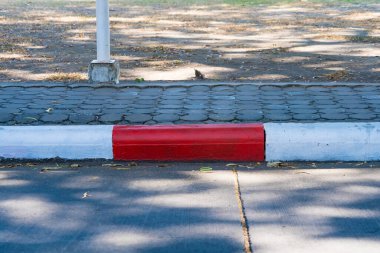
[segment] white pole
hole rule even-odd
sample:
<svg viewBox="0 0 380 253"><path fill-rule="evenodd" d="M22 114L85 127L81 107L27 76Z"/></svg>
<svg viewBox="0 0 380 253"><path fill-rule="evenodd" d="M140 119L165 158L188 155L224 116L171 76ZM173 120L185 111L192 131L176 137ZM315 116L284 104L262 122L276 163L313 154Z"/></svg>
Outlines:
<svg viewBox="0 0 380 253"><path fill-rule="evenodd" d="M96 0L96 6L97 28L97 61L100 62L109 62L111 61L110 54L110 32L109 9L109 0Z"/></svg>

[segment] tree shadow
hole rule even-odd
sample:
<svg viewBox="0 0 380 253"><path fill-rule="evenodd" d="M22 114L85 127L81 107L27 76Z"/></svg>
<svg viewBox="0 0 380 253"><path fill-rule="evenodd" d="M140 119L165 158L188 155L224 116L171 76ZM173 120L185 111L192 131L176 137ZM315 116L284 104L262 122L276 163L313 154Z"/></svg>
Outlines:
<svg viewBox="0 0 380 253"><path fill-rule="evenodd" d="M375 252L380 242L380 203L379 192L380 186L379 169L330 169L343 166L345 164L327 166L325 170L304 170L302 165L295 170L281 170L256 172L249 176L246 172L240 173L242 193L249 222L254 248L266 251L292 247L295 252L300 252L308 247L310 253L334 248L338 252L355 252L359 249L365 249L369 252ZM276 238L276 244L270 244L268 240L268 233ZM325 166L316 165L321 169Z"/></svg>
<svg viewBox="0 0 380 253"><path fill-rule="evenodd" d="M58 170L39 166L32 168L22 168L1 170L0 193L0 248L2 252L135 252L242 252L243 248L240 221L233 191L233 180L228 178L229 172L218 172L204 176L189 169L176 169L176 165L172 164L167 168L151 168L157 165L151 165L126 169L126 163L118 169L93 167L74 169L65 164ZM195 165L186 165L194 169Z"/></svg>
<svg viewBox="0 0 380 253"><path fill-rule="evenodd" d="M194 76L194 67L205 73L208 79L219 80L243 80L263 82L277 81L281 82L298 81L313 82L327 81L380 82L378 50L379 41L375 31L378 21L375 16L378 5L368 5L328 6L315 10L312 3L294 6L268 6L244 7L212 5L208 6L176 6L171 8L160 6L126 6L120 1L111 6L112 54L121 64L123 81L133 80L137 77L143 77L147 80L191 80ZM0 22L0 33L4 39L4 43L0 50L0 80L6 81L39 80L50 80L49 76L55 73L81 73L85 79L88 64L96 57L94 8L81 2L74 2L69 5L44 7L40 5L9 7L9 11L0 14L4 22Z"/></svg>

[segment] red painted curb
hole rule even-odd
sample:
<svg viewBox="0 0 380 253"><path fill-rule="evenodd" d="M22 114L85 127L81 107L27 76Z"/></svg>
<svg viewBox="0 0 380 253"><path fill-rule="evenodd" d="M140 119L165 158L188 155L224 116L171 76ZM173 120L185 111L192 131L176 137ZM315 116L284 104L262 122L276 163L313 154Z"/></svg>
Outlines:
<svg viewBox="0 0 380 253"><path fill-rule="evenodd" d="M113 131L113 152L115 160L139 160L162 161L264 161L265 157L264 128L263 124L229 124L203 125L188 125L132 126L114 126Z"/></svg>

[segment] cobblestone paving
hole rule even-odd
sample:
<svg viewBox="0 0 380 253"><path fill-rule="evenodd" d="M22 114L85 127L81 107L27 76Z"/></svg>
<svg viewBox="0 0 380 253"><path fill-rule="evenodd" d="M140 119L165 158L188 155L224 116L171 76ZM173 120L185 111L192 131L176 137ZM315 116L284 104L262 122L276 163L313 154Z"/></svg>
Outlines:
<svg viewBox="0 0 380 253"><path fill-rule="evenodd" d="M253 122L305 122L362 121L380 121L380 85L319 86L290 85L286 86L241 84L243 85L211 85L154 87L95 88L87 86L77 87L0 87L0 125L43 125L66 124L155 124L172 123L179 124L184 123Z"/></svg>

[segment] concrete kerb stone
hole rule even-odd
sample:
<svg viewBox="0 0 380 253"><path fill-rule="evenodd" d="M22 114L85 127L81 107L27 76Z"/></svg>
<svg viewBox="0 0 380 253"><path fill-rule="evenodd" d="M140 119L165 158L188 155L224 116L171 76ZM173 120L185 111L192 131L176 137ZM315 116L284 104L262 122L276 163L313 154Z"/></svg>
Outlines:
<svg viewBox="0 0 380 253"><path fill-rule="evenodd" d="M170 155L176 153L180 154L183 161L195 161L212 160L219 161L240 160L237 150L246 154L247 148L264 155L244 156L244 161L375 161L380 161L380 122L363 122L349 123L335 122L333 123L261 123L262 131L259 124L256 124L170 125L142 126L96 126L92 125L80 126L10 126L0 127L0 157L4 158L31 159L47 159L51 158L78 159L115 159L115 149L126 157L116 156L121 160L138 160L141 156L145 160L160 161L158 160L178 161L178 157ZM199 133L205 129L206 134L199 140ZM115 129L125 129L115 133ZM231 137L231 134L236 134L236 138ZM217 158L212 156L212 154L218 154ZM137 151L132 155L130 150ZM117 142L123 144L117 147ZM156 155L161 153L163 157ZM240 131L244 129L244 134ZM151 158L148 154L153 154Z"/></svg>
<svg viewBox="0 0 380 253"><path fill-rule="evenodd" d="M69 82L65 83L53 82L40 81L26 82L4 82L0 83L0 88L7 87L22 87L27 88L31 87L54 88L62 87L69 88L79 88L83 87L100 88L133 88L166 87L181 87L214 86L221 86L225 85L232 86L248 85L252 85L252 87L261 86L308 86L306 87L315 86L325 86L329 87L342 86L349 86L353 87L358 86L376 86L380 83L361 83L327 82L314 82L310 83L302 82L285 82L281 83L263 82L233 82L235 81L228 82L213 80L207 81L169 81L165 82L157 81L148 81L140 83L137 83L133 81L128 82L124 81L117 84L107 83L97 83L93 84L86 82Z"/></svg>

